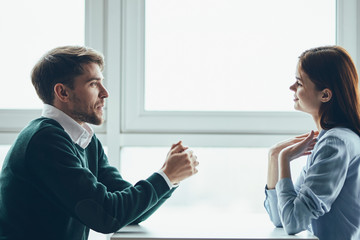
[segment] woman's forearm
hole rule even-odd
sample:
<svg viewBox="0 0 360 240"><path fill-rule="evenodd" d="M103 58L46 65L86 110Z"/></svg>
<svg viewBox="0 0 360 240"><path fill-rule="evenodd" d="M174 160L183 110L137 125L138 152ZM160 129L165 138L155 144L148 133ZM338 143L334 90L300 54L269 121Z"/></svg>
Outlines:
<svg viewBox="0 0 360 240"><path fill-rule="evenodd" d="M279 158L279 178L281 179L286 178L290 178L291 180L291 175L290 162L284 153L280 153Z"/></svg>
<svg viewBox="0 0 360 240"><path fill-rule="evenodd" d="M268 165L267 184L267 188L270 189L274 189L278 181L279 176L278 165L278 154L273 154L271 150L269 153L268 161Z"/></svg>

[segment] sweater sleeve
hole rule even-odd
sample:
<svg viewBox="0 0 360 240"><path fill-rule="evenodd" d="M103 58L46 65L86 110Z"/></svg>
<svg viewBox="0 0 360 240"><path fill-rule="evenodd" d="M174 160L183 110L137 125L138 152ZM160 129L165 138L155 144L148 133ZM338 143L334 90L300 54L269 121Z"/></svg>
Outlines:
<svg viewBox="0 0 360 240"><path fill-rule="evenodd" d="M167 199L170 198L170 197L177 187L176 188L172 188L168 193L159 200L157 204L147 211L142 215L140 216L135 220L131 223L129 224L138 224L144 221L150 217L160 206L164 204Z"/></svg>
<svg viewBox="0 0 360 240"><path fill-rule="evenodd" d="M108 190L112 192L117 191L122 191L124 188L132 186L131 184L123 180L119 172L116 168L109 165L107 157L102 148L100 142L98 142L99 146L100 146L99 151L99 155L98 170L99 168L98 176L98 180L106 186ZM168 192L151 208L145 212L131 223L129 224L138 224L143 221L144 221L152 215L167 199L171 197L172 194L176 188L169 189L168 187ZM154 173L157 174L159 173Z"/></svg>
<svg viewBox="0 0 360 240"><path fill-rule="evenodd" d="M73 144L68 135L60 129L46 128L34 135L27 148L27 166L34 179L34 184L40 192L55 204L62 208L72 216L77 219L85 225L99 232L106 233L114 232L134 221L156 205L169 191L167 184L161 176L155 173L145 180L141 180L133 186L124 180L118 175L116 180L121 187L115 191L108 191L107 187L96 178L89 169L84 166L84 163L77 154ZM117 175L113 169L112 169L108 174Z"/></svg>

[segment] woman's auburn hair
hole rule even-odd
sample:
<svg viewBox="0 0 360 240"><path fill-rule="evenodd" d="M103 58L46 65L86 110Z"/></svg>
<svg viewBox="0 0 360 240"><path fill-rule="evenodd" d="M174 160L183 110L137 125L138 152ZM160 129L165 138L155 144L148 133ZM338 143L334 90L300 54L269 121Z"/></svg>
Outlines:
<svg viewBox="0 0 360 240"><path fill-rule="evenodd" d="M339 46L322 46L324 47L312 48L302 53L299 58L299 66L309 77L319 91L327 88L332 91L332 97L330 101L322 104L319 111L320 121L321 127L324 129L330 129L339 126L350 128L360 136L360 114L358 76L356 68L349 54L345 49Z"/></svg>

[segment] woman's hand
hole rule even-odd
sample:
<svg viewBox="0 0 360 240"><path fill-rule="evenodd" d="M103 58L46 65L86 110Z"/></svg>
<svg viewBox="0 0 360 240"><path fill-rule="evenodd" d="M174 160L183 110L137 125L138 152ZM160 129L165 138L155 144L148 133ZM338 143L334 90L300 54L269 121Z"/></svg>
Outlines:
<svg viewBox="0 0 360 240"><path fill-rule="evenodd" d="M292 145L290 145L280 151L279 156L280 174L280 178L291 178L290 164L290 160L291 161L302 156L309 155L313 149L317 141L316 136L319 134L312 131L303 139L303 140Z"/></svg>
<svg viewBox="0 0 360 240"><path fill-rule="evenodd" d="M289 162L293 160L302 156L311 154L311 150L313 149L315 145L317 140L316 138L318 134L317 134L313 131L311 131L305 138L298 142L294 144L288 146L284 148L280 151L279 155L281 155L281 158L286 158Z"/></svg>
<svg viewBox="0 0 360 240"><path fill-rule="evenodd" d="M306 133L284 141L279 143L278 143L270 148L269 153L269 159L271 158L277 161L278 161L278 157L280 152L284 149L288 147L305 140L309 135L309 133ZM318 136L319 132L317 131L311 131L315 134L314 135L313 137L315 138Z"/></svg>
<svg viewBox="0 0 360 240"><path fill-rule="evenodd" d="M269 151L268 158L268 167L267 188L269 189L274 189L279 177L279 155L282 150L295 145L304 141L312 134L306 133L284 141L277 144L271 147ZM313 135L312 139L313 138L316 138L319 134L316 130L316 132L312 131Z"/></svg>

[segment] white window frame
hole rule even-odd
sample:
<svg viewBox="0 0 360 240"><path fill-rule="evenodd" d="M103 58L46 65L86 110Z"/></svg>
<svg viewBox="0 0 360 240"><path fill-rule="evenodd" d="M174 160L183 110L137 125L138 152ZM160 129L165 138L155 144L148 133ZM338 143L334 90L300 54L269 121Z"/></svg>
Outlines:
<svg viewBox="0 0 360 240"><path fill-rule="evenodd" d="M106 62L104 73L106 85L110 93L106 108L106 120L104 125L95 128L97 135L108 148L108 155L115 165L119 166L120 148L130 146L167 146L180 139L190 146L197 147L266 147L277 141L292 135L304 132L314 128L312 121L306 114L294 112L181 112L159 111L145 111L144 104L144 42L145 0L110 0L106 1L92 0L86 0L86 44L104 53ZM350 52L359 70L360 56L360 13L360 4L355 0L337 0L337 24L336 38L337 44L345 47ZM0 110L0 144L10 145L24 126L33 119L40 116L41 110Z"/></svg>
<svg viewBox="0 0 360 240"><path fill-rule="evenodd" d="M163 144L176 136L188 139L193 144L197 146L267 146L273 142L275 137L283 138L287 135L299 134L315 128L312 119L306 114L298 112L226 112L160 111L146 111L144 105L144 84L145 22L145 0L123 0L122 5L122 40L121 72L122 88L121 94L122 104L121 133L126 145L138 144L145 145ZM346 48L350 53L359 69L359 21L360 4L355 0L337 0L336 12L336 43Z"/></svg>
<svg viewBox="0 0 360 240"><path fill-rule="evenodd" d="M41 114L41 109L0 109L0 145L9 145L13 142L20 131L32 120L39 117ZM85 0L85 44L94 48L100 51L104 51L104 40L105 36L104 31L104 19L105 21L104 14L105 6L103 1L91 0ZM106 125L98 127L94 127L97 133L101 135L105 134L106 130Z"/></svg>

